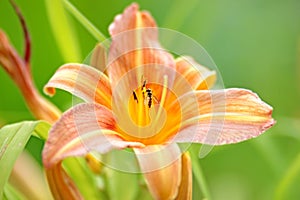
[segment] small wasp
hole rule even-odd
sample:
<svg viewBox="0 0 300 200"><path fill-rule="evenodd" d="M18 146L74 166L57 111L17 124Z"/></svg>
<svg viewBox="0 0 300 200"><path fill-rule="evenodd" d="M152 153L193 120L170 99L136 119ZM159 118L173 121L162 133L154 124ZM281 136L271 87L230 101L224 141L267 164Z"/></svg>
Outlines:
<svg viewBox="0 0 300 200"><path fill-rule="evenodd" d="M138 99L136 94L134 90L133 92L133 96L135 101L138 103Z"/></svg>
<svg viewBox="0 0 300 200"><path fill-rule="evenodd" d="M146 85L147 81L145 80L144 79L143 84L141 89L144 100L144 102L150 109L153 104L153 100L157 102L158 102L157 98L153 95L153 93L151 89L146 87ZM135 91L133 91L133 95L134 99L138 104L138 99L137 95Z"/></svg>

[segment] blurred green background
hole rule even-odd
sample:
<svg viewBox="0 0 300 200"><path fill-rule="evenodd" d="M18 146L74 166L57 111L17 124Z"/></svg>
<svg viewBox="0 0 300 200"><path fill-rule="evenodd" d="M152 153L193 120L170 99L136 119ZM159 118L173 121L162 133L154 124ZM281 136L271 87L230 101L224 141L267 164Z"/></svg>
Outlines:
<svg viewBox="0 0 300 200"><path fill-rule="evenodd" d="M146 0L139 0L140 7L151 12L159 26L176 30L190 36L203 46L211 56L221 72L225 87L238 87L251 89L274 108L274 117L277 121L276 125L260 137L239 144L217 147L206 157L198 161L202 165L213 199L273 199L281 195L286 199L300 199L300 82L300 0L294 0L239 0L213 0L209 1L189 0L166 0L162 1ZM80 56L73 59L63 57L52 31L47 13L46 0L36 0L28 1L16 0L26 20L32 38L32 64L33 76L40 91L51 76L59 66L66 62L81 62L95 46L97 42L85 28L68 13L66 13L73 27L72 31L77 40L78 51ZM0 125L23 120L33 119L26 107L19 91L4 71L0 68ZM134 1L124 0L114 0L110 1L98 0L72 0L71 2L102 32L108 37L107 29L116 14L121 13L125 7ZM20 24L8 0L0 0L0 28L6 32L17 49L22 55L23 49L23 35ZM70 106L71 96L61 91L51 100L63 110ZM41 149L41 144L37 141L32 140L29 149L35 151ZM194 200L201 196L199 188L195 184L194 189ZM66 32L63 27L59 30L62 35Z"/></svg>

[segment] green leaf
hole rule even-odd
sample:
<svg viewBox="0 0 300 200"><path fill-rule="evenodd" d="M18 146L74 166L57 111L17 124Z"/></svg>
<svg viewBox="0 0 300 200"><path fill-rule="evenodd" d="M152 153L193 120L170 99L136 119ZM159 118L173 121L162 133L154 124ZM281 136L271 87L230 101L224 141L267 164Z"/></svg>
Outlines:
<svg viewBox="0 0 300 200"><path fill-rule="evenodd" d="M147 190L146 182L143 186L142 184L143 188L142 186L140 190L139 189L139 194L137 198L136 199L136 200L140 199L147 200L153 200L153 198L150 193L148 189Z"/></svg>
<svg viewBox="0 0 300 200"><path fill-rule="evenodd" d="M127 172L124 169L127 169L125 165L123 169L125 171L119 171L113 168L108 167L104 169L105 173L105 180L106 182L109 199L114 200L120 200L118 199L127 200L133 200L137 199L138 196L140 191L140 181L141 175ZM136 168L134 163L136 162L135 158L130 156L129 157L125 156L128 154L122 154L122 152L118 150L114 150L116 151L112 151L105 155L105 163L110 163L108 164L112 166L116 166L121 163L127 163L131 166L128 169L128 170L132 170ZM124 162L123 158L127 160Z"/></svg>
<svg viewBox="0 0 300 200"><path fill-rule="evenodd" d="M4 192L3 197L4 200L6 199L9 200L13 199L14 200L20 200L25 199L24 196L23 196L17 191L8 183L7 183L4 188Z"/></svg>
<svg viewBox="0 0 300 200"><path fill-rule="evenodd" d="M107 39L106 38L105 35L98 30L88 19L77 10L77 8L72 5L69 1L65 0L64 1L64 5L67 10L82 24L98 42L102 42Z"/></svg>
<svg viewBox="0 0 300 200"><path fill-rule="evenodd" d="M48 137L48 133L51 127L51 126L48 122L44 121L40 121L40 122L36 128L33 132L32 135L37 137L45 141Z"/></svg>
<svg viewBox="0 0 300 200"><path fill-rule="evenodd" d="M138 196L139 190L139 176L138 174L128 173L123 172L108 168L106 168L107 181L108 193L111 200L117 200L121 199L126 200L134 200Z"/></svg>
<svg viewBox="0 0 300 200"><path fill-rule="evenodd" d="M5 126L0 129L0 169L3 170L0 174L0 197L2 197L5 184L6 184L15 162L18 157L23 150L31 135L31 134L38 135L46 135L41 132L48 132L49 124L45 122L41 121L25 121L27 122L22 122Z"/></svg>
<svg viewBox="0 0 300 200"><path fill-rule="evenodd" d="M189 152L190 152L190 157L191 155L193 173L197 182L200 187L200 189L202 192L205 198L205 199L210 200L212 199L211 196L209 188L207 184L207 182L205 176L201 167L199 157L198 157L196 152L200 150L199 145L194 145L196 144L192 145Z"/></svg>
<svg viewBox="0 0 300 200"><path fill-rule="evenodd" d="M64 159L63 163L64 167L72 179L76 183L78 188L85 199L97 199L101 200L106 199L104 194L100 190L100 189L97 184L96 176L89 169L86 163L83 158L71 158Z"/></svg>
<svg viewBox="0 0 300 200"><path fill-rule="evenodd" d="M68 18L64 9L62 0L46 0L46 6L48 15L53 33L58 45L61 52L66 63L67 62L77 62L81 61L80 47L79 46L78 39L74 31L73 27L68 19Z"/></svg>

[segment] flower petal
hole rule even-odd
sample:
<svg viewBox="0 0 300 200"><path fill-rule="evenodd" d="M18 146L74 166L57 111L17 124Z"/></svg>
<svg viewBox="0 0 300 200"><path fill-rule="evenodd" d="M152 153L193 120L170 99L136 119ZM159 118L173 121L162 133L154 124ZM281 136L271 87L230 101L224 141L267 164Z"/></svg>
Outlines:
<svg viewBox="0 0 300 200"><path fill-rule="evenodd" d="M179 189L178 196L177 194L176 200L191 200L192 198L192 172L191 159L189 155L189 153L183 153L181 158L182 162L182 166L181 183Z"/></svg>
<svg viewBox="0 0 300 200"><path fill-rule="evenodd" d="M213 145L220 145L240 142L252 138L256 137L261 134L269 128L274 125L275 121L272 117L272 108L261 100L256 94L248 90L242 89L225 89L227 90L205 91L198 91L194 94L189 94L182 97L181 102L187 102L183 106L183 117L184 119L181 130L174 139L175 142L196 142ZM198 103L198 117L193 106L188 106L192 101L188 101L192 96L196 96Z"/></svg>
<svg viewBox="0 0 300 200"><path fill-rule="evenodd" d="M45 170L49 186L54 197L54 199L79 199L77 200L83 199L83 198L74 183L66 173L62 167L60 162L51 168Z"/></svg>
<svg viewBox="0 0 300 200"><path fill-rule="evenodd" d="M9 40L6 35L1 29L0 32L0 63L2 67L3 67L16 83L20 88L21 84L25 84L31 78L30 71L30 67L18 54L14 48L10 43Z"/></svg>
<svg viewBox="0 0 300 200"><path fill-rule="evenodd" d="M18 54L14 48L10 43L4 32L0 31L0 64L10 76L11 78L16 84L20 90L26 101L28 107L36 119L43 120L53 123L58 119L61 114L57 107L50 102L42 96L36 88L30 72L30 64L26 61L29 61L30 50L26 49L26 56L25 56L27 60L23 60ZM28 39L26 37L26 42Z"/></svg>
<svg viewBox="0 0 300 200"><path fill-rule="evenodd" d="M140 166L145 178L150 192L155 199L173 199L177 196L179 187L181 180L181 170L182 172L181 164L181 160L180 151L176 143L168 146L157 146L159 145L148 146L145 148L136 148L134 149L139 162ZM168 160L168 163L165 161Z"/></svg>
<svg viewBox="0 0 300 200"><path fill-rule="evenodd" d="M82 64L70 64L66 64L60 67L49 81L44 88L44 92L52 97L55 93L55 88L63 89L81 98L87 102L95 102L105 106L109 108L111 107L111 90L109 80L107 76L101 72L89 66Z"/></svg>
<svg viewBox="0 0 300 200"><path fill-rule="evenodd" d="M138 12L138 5L134 3L126 9L123 14L116 16L114 22L110 25L109 29L112 39L108 60L108 67L107 71L109 76L112 81L112 84L116 84L119 79L127 72L131 69L147 64L171 67L175 68L175 64L172 55L170 54L160 47L158 40L158 32L155 21L148 12ZM139 83L143 73L143 72L139 72L138 78Z"/></svg>
<svg viewBox="0 0 300 200"><path fill-rule="evenodd" d="M107 63L107 55L108 51L106 47L105 48L105 43L100 43L96 45L96 46L93 50L90 60L90 66L92 66L101 71L101 72L105 72L106 67Z"/></svg>
<svg viewBox="0 0 300 200"><path fill-rule="evenodd" d="M125 9L123 13L116 16L113 23L109 26L109 32L111 36L113 36L121 32L137 28L146 27L155 27L157 26L154 20L150 14L151 13L145 12L146 11L140 12L138 11L139 7L139 5L135 3L133 3ZM156 35L152 35L152 37L154 36Z"/></svg>
<svg viewBox="0 0 300 200"><path fill-rule="evenodd" d="M186 56L176 59L176 69L178 72L180 74L190 83L191 87L195 90L203 90L211 88L214 84L216 80L216 72L212 71L205 67L197 63L193 58Z"/></svg>
<svg viewBox="0 0 300 200"><path fill-rule="evenodd" d="M50 168L54 165L58 163L66 157L84 155L91 151L96 151L103 154L113 149L122 149L128 147L143 147L144 145L134 142L126 142L120 137L116 131L116 127L115 120L110 110L105 107L98 104L79 104L63 114L59 121L50 129L49 137L45 145L43 152L43 163L46 168Z"/></svg>

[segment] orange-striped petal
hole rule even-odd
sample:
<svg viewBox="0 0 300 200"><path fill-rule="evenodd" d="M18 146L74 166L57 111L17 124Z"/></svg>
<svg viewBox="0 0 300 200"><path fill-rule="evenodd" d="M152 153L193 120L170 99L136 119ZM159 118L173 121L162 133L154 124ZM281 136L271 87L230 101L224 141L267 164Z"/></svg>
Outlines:
<svg viewBox="0 0 300 200"><path fill-rule="evenodd" d="M92 67L82 64L65 64L59 68L44 88L45 93L51 96L55 94L55 88L62 89L71 93L81 98L87 102L95 102L105 106L109 108L111 107L111 91L109 79L106 75Z"/></svg>
<svg viewBox="0 0 300 200"><path fill-rule="evenodd" d="M175 68L175 64L172 55L170 54L160 47L158 40L158 32L155 21L148 12L138 12L138 5L134 3L126 9L123 14L116 16L114 22L110 25L109 29L112 39L108 60L108 67L107 71L109 76L112 81L112 84L116 84L119 79L127 72L136 67L139 67L143 65L166 66ZM138 76L138 80L139 82L143 74L141 71Z"/></svg>
<svg viewBox="0 0 300 200"><path fill-rule="evenodd" d="M116 16L113 23L109 26L109 32L111 36L113 36L121 32L122 32L138 28L149 27L157 27L156 23L152 17L151 14L145 11L141 12L137 11L139 10L139 5L135 3L133 3L125 9L123 13ZM156 35L150 35L147 37L151 36L151 38L154 38L158 36Z"/></svg>
<svg viewBox="0 0 300 200"><path fill-rule="evenodd" d="M10 76L11 78L16 84L20 90L26 101L28 107L36 119L43 120L53 123L58 119L61 114L58 108L41 95L36 88L33 80L31 74L30 67L30 63L28 63L29 59L29 55L30 49L26 50L27 59L22 59L18 54L14 48L10 43L5 33L0 30L0 64L4 69Z"/></svg>
<svg viewBox="0 0 300 200"><path fill-rule="evenodd" d="M54 199L58 200L62 200L66 199L71 200L79 200L83 199L83 198L74 183L67 174L62 167L61 163L59 163L50 168L45 170L49 186L53 195Z"/></svg>
<svg viewBox="0 0 300 200"><path fill-rule="evenodd" d="M55 123L51 130L50 129L49 137L45 145L43 152L43 163L46 168L50 168L65 158L71 156L79 156L84 155L91 151L96 151L103 154L113 149L122 149L128 147L143 147L142 143L132 142L126 142L120 137L116 131L116 127L115 120L110 110L105 107L98 104L79 104L63 114L59 121Z"/></svg>
<svg viewBox="0 0 300 200"><path fill-rule="evenodd" d="M186 56L175 59L177 60L176 61L176 69L180 75L184 77L190 84L193 89L198 90L205 90L211 88L214 84L216 80L216 72L209 69L197 63L193 58ZM181 80L176 82L181 83Z"/></svg>
<svg viewBox="0 0 300 200"><path fill-rule="evenodd" d="M179 188L181 181L181 170L182 172L180 150L176 144L173 144L167 147L156 145L152 146L148 146L145 148L135 148L136 155L138 159L141 169L143 173L150 192L155 199L173 199L177 196ZM170 160L167 165L166 160Z"/></svg>
<svg viewBox="0 0 300 200"><path fill-rule="evenodd" d="M242 89L225 89L227 90L198 91L194 94L188 94L182 97L181 102L186 102L183 106L183 117L184 119L181 130L173 140L177 142L196 142L213 145L220 145L240 142L252 138L256 137L261 134L269 128L274 125L275 121L272 117L272 108L261 100L256 94L248 90ZM198 110L195 111L195 106L189 106L189 103L194 102L188 100L196 97L198 104ZM199 115L195 115L197 111Z"/></svg>
<svg viewBox="0 0 300 200"><path fill-rule="evenodd" d="M191 200L192 198L192 171L191 160L190 156L188 152L185 153L184 152L181 158L182 162L181 181L177 197L176 196L176 200Z"/></svg>
<svg viewBox="0 0 300 200"><path fill-rule="evenodd" d="M104 43L100 43L96 45L96 46L93 50L92 54L91 55L90 62L90 66L94 67L102 72L105 72L107 64L108 49L104 46L107 45Z"/></svg>

